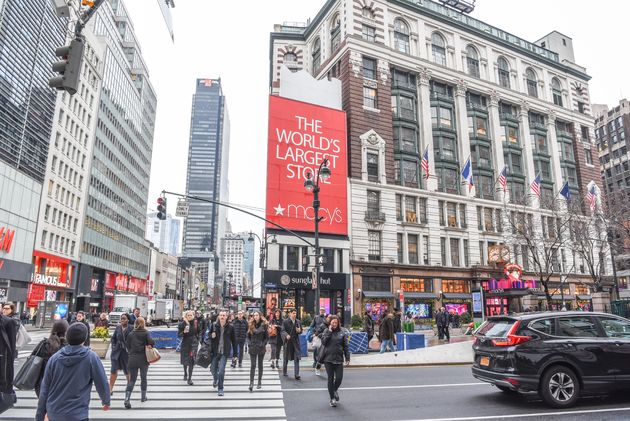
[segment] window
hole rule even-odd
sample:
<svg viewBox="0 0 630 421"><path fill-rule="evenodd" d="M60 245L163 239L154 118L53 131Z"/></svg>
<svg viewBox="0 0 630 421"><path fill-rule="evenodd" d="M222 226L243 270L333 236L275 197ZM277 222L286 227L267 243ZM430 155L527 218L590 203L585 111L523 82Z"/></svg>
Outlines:
<svg viewBox="0 0 630 421"><path fill-rule="evenodd" d="M527 68L526 73L526 81L527 91L528 95L535 97L538 97L537 88L537 80L535 72L530 68Z"/></svg>
<svg viewBox="0 0 630 421"><path fill-rule="evenodd" d="M397 255L398 263L402 264L403 262L403 234L401 233L397 233Z"/></svg>
<svg viewBox="0 0 630 421"><path fill-rule="evenodd" d="M551 81L551 87L553 100L554 104L559 106L561 107L563 106L562 93L562 89L560 83L558 79L554 77Z"/></svg>
<svg viewBox="0 0 630 421"><path fill-rule="evenodd" d="M429 237L425 235L424 237L423 235L423 248L422 252L423 256L423 264L428 265L429 263Z"/></svg>
<svg viewBox="0 0 630 421"><path fill-rule="evenodd" d="M451 266L460 266L460 253L459 246L460 240L456 238L451 238L450 241L450 250L451 262Z"/></svg>
<svg viewBox="0 0 630 421"><path fill-rule="evenodd" d="M40 245L42 248L46 246L45 245L47 235L47 231L45 230L43 230L42 233L41 241Z"/></svg>
<svg viewBox="0 0 630 421"><path fill-rule="evenodd" d="M467 281L461 280L442 280L442 291L446 293L469 293L469 285Z"/></svg>
<svg viewBox="0 0 630 421"><path fill-rule="evenodd" d="M284 57L283 62L286 63L296 63L297 61L297 57L295 53L291 52L288 52L284 54Z"/></svg>
<svg viewBox="0 0 630 421"><path fill-rule="evenodd" d="M368 181L375 182L379 182L379 155L376 153L372 153L368 152L366 156L367 164L367 171Z"/></svg>
<svg viewBox="0 0 630 421"><path fill-rule="evenodd" d="M590 316L575 316L573 317L564 317L558 318L558 330L557 335L564 337L597 337L598 335L597 328Z"/></svg>
<svg viewBox="0 0 630 421"><path fill-rule="evenodd" d="M414 234L408 234L408 254L409 264L418 264L418 235Z"/></svg>
<svg viewBox="0 0 630 421"><path fill-rule="evenodd" d="M399 194L395 194L396 208L396 220L398 221L402 221L403 219L403 207L402 203L403 199L403 196Z"/></svg>
<svg viewBox="0 0 630 421"><path fill-rule="evenodd" d="M589 165L593 165L593 161L592 154L590 149L586 149L584 150L585 154L586 163Z"/></svg>
<svg viewBox="0 0 630 421"><path fill-rule="evenodd" d="M381 232L377 231L369 230L368 233L368 259L371 261L381 261Z"/></svg>
<svg viewBox="0 0 630 421"><path fill-rule="evenodd" d="M363 24L362 27L362 38L367 41L373 43L375 42L375 29L374 27Z"/></svg>
<svg viewBox="0 0 630 421"><path fill-rule="evenodd" d="M586 108L585 110L586 104L583 102L579 101L577 102L578 108L578 112L584 114L586 113Z"/></svg>
<svg viewBox="0 0 630 421"><path fill-rule="evenodd" d="M299 270L299 253L300 247L296 246L287 246L287 270Z"/></svg>
<svg viewBox="0 0 630 421"><path fill-rule="evenodd" d="M440 238L441 248L441 261L443 266L447 266L446 244L446 238L442 237Z"/></svg>
<svg viewBox="0 0 630 421"><path fill-rule="evenodd" d="M337 13L333 18L331 22L331 32L330 30L331 38L331 53L334 53L338 48L340 44L341 34L340 25L341 27L340 21L340 17Z"/></svg>
<svg viewBox="0 0 630 421"><path fill-rule="evenodd" d="M478 54L476 49L470 44L466 49L467 63L467 70L469 75L478 78L480 77L479 60Z"/></svg>
<svg viewBox="0 0 630 421"><path fill-rule="evenodd" d="M469 245L469 240L465 239L463 240L464 252L464 266L466 267L470 267Z"/></svg>
<svg viewBox="0 0 630 421"><path fill-rule="evenodd" d="M391 291L391 285L390 278L386 277L376 276L362 276L362 286L364 291Z"/></svg>
<svg viewBox="0 0 630 421"><path fill-rule="evenodd" d="M451 227L456 227L458 226L457 221L457 205L456 203L448 202L447 205L447 216L448 226Z"/></svg>
<svg viewBox="0 0 630 421"><path fill-rule="evenodd" d="M457 169L447 168L437 168L438 184L438 190L444 192L454 194L459 194L459 174Z"/></svg>
<svg viewBox="0 0 630 421"><path fill-rule="evenodd" d="M364 106L369 108L376 109L377 107L377 89L366 86L363 86L363 104Z"/></svg>
<svg viewBox="0 0 630 421"><path fill-rule="evenodd" d="M321 62L321 43L320 38L318 38L314 41L313 45L312 56L312 71L313 75L315 75L320 66Z"/></svg>
<svg viewBox="0 0 630 421"><path fill-rule="evenodd" d="M366 78L374 80L376 79L376 60L371 58L363 57L363 76Z"/></svg>
<svg viewBox="0 0 630 421"><path fill-rule="evenodd" d="M439 223L441 226L445 226L446 225L445 218L445 211L444 207L445 205L444 201L440 200L438 201L439 215Z"/></svg>
<svg viewBox="0 0 630 421"><path fill-rule="evenodd" d="M396 148L402 151L411 153L415 155L417 154L417 132L415 128L402 127L394 128L394 139Z"/></svg>
<svg viewBox="0 0 630 421"><path fill-rule="evenodd" d="M484 230L487 231L494 231L493 213L493 209L489 208L485 208L484 211Z"/></svg>
<svg viewBox="0 0 630 421"><path fill-rule="evenodd" d="M418 166L417 162L404 160L402 161L403 181L403 185L410 187L418 187Z"/></svg>
<svg viewBox="0 0 630 421"><path fill-rule="evenodd" d="M434 62L441 65L446 66L446 43L444 39L440 33L434 32L431 37L432 46L431 44L432 52L432 57Z"/></svg>
<svg viewBox="0 0 630 421"><path fill-rule="evenodd" d="M630 324L626 320L614 318L604 317L598 317L601 324L607 337L624 338L630 338Z"/></svg>
<svg viewBox="0 0 630 421"><path fill-rule="evenodd" d="M380 211L380 192L368 190L367 193L367 208L368 214L377 215Z"/></svg>
<svg viewBox="0 0 630 421"><path fill-rule="evenodd" d="M529 324L529 328L536 331L549 335L555 336L556 332L555 325L555 321L554 317L549 319L543 319L535 321Z"/></svg>
<svg viewBox="0 0 630 421"><path fill-rule="evenodd" d="M416 198L412 196L405 196L405 221L414 223L418 222L417 213L417 207Z"/></svg>
<svg viewBox="0 0 630 421"><path fill-rule="evenodd" d="M510 88L510 72L509 65L506 59L500 56L497 61L498 71L499 85L505 88Z"/></svg>
<svg viewBox="0 0 630 421"><path fill-rule="evenodd" d="M400 18L396 18L394 21L394 49L400 52L410 54L409 26Z"/></svg>
<svg viewBox="0 0 630 421"><path fill-rule="evenodd" d="M368 7L363 7L362 12L362 16L365 18L370 19L374 19L374 13L372 9Z"/></svg>
<svg viewBox="0 0 630 421"><path fill-rule="evenodd" d="M466 205L464 204L459 204L459 209L460 227L463 228L467 228L466 209Z"/></svg>
<svg viewBox="0 0 630 421"><path fill-rule="evenodd" d="M451 129L453 128L453 124L452 111L450 108L442 107L431 107L432 115L432 123L433 127L442 127L446 128Z"/></svg>
<svg viewBox="0 0 630 421"><path fill-rule="evenodd" d="M496 214L496 222L497 232L503 232L502 209L497 209L495 210Z"/></svg>
<svg viewBox="0 0 630 421"><path fill-rule="evenodd" d="M325 272L334 272L335 270L335 249L323 249L322 251L325 261L323 268L324 273Z"/></svg>

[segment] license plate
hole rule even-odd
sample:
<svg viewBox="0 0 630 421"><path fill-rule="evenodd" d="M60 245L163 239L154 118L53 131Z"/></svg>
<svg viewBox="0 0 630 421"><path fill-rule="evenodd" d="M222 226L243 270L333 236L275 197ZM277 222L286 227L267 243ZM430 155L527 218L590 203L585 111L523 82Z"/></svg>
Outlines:
<svg viewBox="0 0 630 421"><path fill-rule="evenodd" d="M490 363L489 357L481 357L480 360L480 365L485 366L489 366L489 362Z"/></svg>

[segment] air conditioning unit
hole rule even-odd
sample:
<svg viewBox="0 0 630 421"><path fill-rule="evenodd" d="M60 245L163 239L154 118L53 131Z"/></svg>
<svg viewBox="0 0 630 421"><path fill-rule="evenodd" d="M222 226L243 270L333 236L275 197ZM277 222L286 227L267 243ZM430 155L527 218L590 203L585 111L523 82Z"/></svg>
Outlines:
<svg viewBox="0 0 630 421"><path fill-rule="evenodd" d="M64 17L69 18L70 16L70 10L68 4L68 0L51 0L53 1L53 5L55 8L55 10L57 17Z"/></svg>

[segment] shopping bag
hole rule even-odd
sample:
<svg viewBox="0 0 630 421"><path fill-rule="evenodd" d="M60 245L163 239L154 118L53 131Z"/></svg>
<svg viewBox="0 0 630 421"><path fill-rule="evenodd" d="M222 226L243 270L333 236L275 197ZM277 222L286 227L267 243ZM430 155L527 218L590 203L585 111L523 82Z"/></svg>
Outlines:
<svg viewBox="0 0 630 421"><path fill-rule="evenodd" d="M157 349L153 347L149 346L145 346L145 353L147 361L151 364L155 363L161 359L161 355Z"/></svg>

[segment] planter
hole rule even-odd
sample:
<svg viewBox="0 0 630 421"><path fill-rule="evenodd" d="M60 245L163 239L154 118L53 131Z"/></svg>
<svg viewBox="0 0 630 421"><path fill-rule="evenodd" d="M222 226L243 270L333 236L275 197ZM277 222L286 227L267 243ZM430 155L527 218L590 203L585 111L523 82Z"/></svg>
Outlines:
<svg viewBox="0 0 630 421"><path fill-rule="evenodd" d="M110 344L110 339L94 338L90 338L90 346L91 350L95 352L101 359L105 358Z"/></svg>

